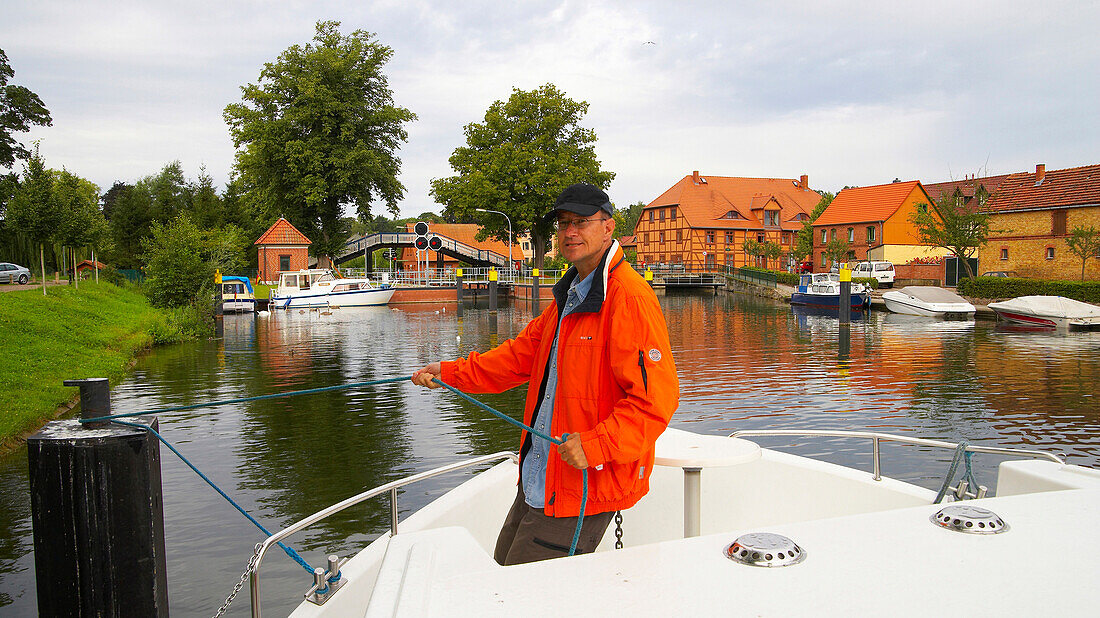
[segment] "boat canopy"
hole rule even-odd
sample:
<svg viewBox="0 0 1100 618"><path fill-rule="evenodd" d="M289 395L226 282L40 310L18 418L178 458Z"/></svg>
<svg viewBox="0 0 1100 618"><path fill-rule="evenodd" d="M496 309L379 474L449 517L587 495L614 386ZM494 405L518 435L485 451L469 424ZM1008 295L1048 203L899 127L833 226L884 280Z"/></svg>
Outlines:
<svg viewBox="0 0 1100 618"><path fill-rule="evenodd" d="M905 286L899 290L899 292L928 303L953 303L968 302L966 299L951 291L935 286Z"/></svg>
<svg viewBox="0 0 1100 618"><path fill-rule="evenodd" d="M1023 312L1033 315L1070 319L1100 318L1100 307L1091 304L1060 296L1050 296L1036 295L1034 296L1024 296L997 303L989 303L991 308L999 308L1011 311Z"/></svg>
<svg viewBox="0 0 1100 618"><path fill-rule="evenodd" d="M248 277L236 276L228 276L222 275L222 283L229 282L243 282L245 286L249 293L255 293L251 285Z"/></svg>

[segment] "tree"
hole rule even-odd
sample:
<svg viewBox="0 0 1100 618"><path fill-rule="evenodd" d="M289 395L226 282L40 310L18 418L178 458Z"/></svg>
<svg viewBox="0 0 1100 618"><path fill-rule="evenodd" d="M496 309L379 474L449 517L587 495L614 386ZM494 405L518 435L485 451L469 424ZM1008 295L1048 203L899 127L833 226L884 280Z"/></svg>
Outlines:
<svg viewBox="0 0 1100 618"><path fill-rule="evenodd" d="M765 254L765 248L764 243L761 243L754 239L745 239L742 244L742 248L745 254L754 258L753 264L758 266L759 257Z"/></svg>
<svg viewBox="0 0 1100 618"><path fill-rule="evenodd" d="M141 240L151 235L153 200L145 185L139 182L136 186L124 186L116 195L109 224L110 232L114 247L112 261L117 267L135 269L141 265L140 255L142 251Z"/></svg>
<svg viewBox="0 0 1100 618"><path fill-rule="evenodd" d="M445 215L460 220L471 218L482 223L480 238L489 237L508 242L507 219L498 215L475 212L479 208L503 211L510 219L514 236L531 235L535 265L540 268L553 231L553 223L542 220L563 189L572 184L587 182L606 189L615 173L602 170L593 148L597 139L593 130L582 127L580 123L588 108L587 102L572 100L551 83L532 91L514 90L507 101L496 101L488 108L482 123L471 123L465 126L466 146L456 148L449 160L455 176L433 180L431 193L434 199L445 206Z"/></svg>
<svg viewBox="0 0 1100 618"><path fill-rule="evenodd" d="M339 32L339 21L319 21L312 44L289 46L274 63L266 63L257 84L242 86L243 102L227 106L224 112L236 149L236 168L263 210L272 218L281 214L313 240L311 251L319 257L335 254L345 240L341 219L344 206L354 206L359 216L369 216L373 200L378 199L394 214L405 189L397 178L401 165L396 150L408 137L403 125L417 118L410 110L395 106L383 67L392 55L392 49L375 41L373 34L358 29L346 37Z"/></svg>
<svg viewBox="0 0 1100 618"><path fill-rule="evenodd" d="M0 168L11 168L17 159L26 161L32 154L19 142L11 134L29 131L32 125L45 126L52 126L50 114L37 94L24 87L7 83L16 74L9 64L7 54L0 48Z"/></svg>
<svg viewBox="0 0 1100 618"><path fill-rule="evenodd" d="M833 264L847 260L850 254L850 247L848 241L838 238L834 238L825 245L824 253Z"/></svg>
<svg viewBox="0 0 1100 618"><path fill-rule="evenodd" d="M638 201L629 205L623 212L623 228L622 235L632 235L646 205L646 202Z"/></svg>
<svg viewBox="0 0 1100 618"><path fill-rule="evenodd" d="M810 214L808 219L804 221L802 227L797 234L796 240L792 254L796 259L801 260L813 254L814 243L813 224L827 208L835 197L835 193L825 192Z"/></svg>
<svg viewBox="0 0 1100 618"><path fill-rule="evenodd" d="M58 244L71 249L93 245L98 245L106 234L107 225L98 206L99 187L90 181L76 176L65 170L56 174L53 189L59 213L59 220L53 238ZM80 285L74 271L73 275L75 285ZM70 264L75 271L75 264Z"/></svg>
<svg viewBox="0 0 1100 618"><path fill-rule="evenodd" d="M191 304L194 299L213 283L214 265L203 258L204 237L202 231L184 214L166 225L155 221L151 227L151 237L141 239L146 278L145 290L152 304L159 307L173 307Z"/></svg>
<svg viewBox="0 0 1100 618"><path fill-rule="evenodd" d="M24 169L23 179L8 205L6 220L8 225L19 231L39 246L40 270L44 296L46 294L45 275L44 244L52 238L60 222L60 212L53 189L54 182L53 175L46 167L36 145Z"/></svg>
<svg viewBox="0 0 1100 618"><path fill-rule="evenodd" d="M762 245L763 253L769 262L770 263L777 263L784 253L782 247L778 242L772 241L767 241Z"/></svg>
<svg viewBox="0 0 1100 618"><path fill-rule="evenodd" d="M991 225L991 214L981 208L976 199L967 204L957 192L944 194L930 205L920 203L910 219L916 228L919 237L923 243L946 249L952 252L964 266L968 277L974 277L973 269L968 260L986 241L991 234L1004 232L1006 230L992 230Z"/></svg>
<svg viewBox="0 0 1100 618"><path fill-rule="evenodd" d="M1064 239L1069 247L1071 252L1081 260L1082 264L1081 278L1083 282L1085 278L1085 270L1088 259L1095 257L1100 256L1100 230L1091 226L1087 228L1080 226L1073 228L1070 236Z"/></svg>

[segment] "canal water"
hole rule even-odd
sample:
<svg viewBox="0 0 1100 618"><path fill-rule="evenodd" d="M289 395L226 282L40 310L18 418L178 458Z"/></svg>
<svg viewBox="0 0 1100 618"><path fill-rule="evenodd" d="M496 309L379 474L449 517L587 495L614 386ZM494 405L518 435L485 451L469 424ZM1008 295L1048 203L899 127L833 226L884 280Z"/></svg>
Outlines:
<svg viewBox="0 0 1100 618"><path fill-rule="evenodd" d="M681 402L672 425L717 436L744 429L854 429L1065 453L1070 464L1100 465L1100 333L1032 331L987 322L940 321L875 312L855 320L845 341L835 316L807 312L776 301L740 295L680 295L661 298L681 381ZM518 431L451 394L401 383L161 415L162 434L272 531L367 488L474 455L518 448ZM517 334L532 315L525 306L507 307L495 313L471 306L459 317L453 304L280 313L225 317L225 339L159 348L139 361L131 377L113 390L114 412L121 413L408 375L426 363L486 349ZM254 545L265 537L170 453L161 449L170 604L174 616L212 615L241 576ZM35 616L36 602L25 447L0 461L0 615ZM380 499L348 511L292 538L290 544L317 566L327 552L348 555L388 527L389 501ZM938 490L953 452L884 443L883 473ZM757 438L762 445L871 471L871 448L867 439ZM279 552L264 561L265 611L284 616L310 586L309 575ZM475 470L439 477L400 492L402 518L471 475ZM518 418L525 393L519 389L480 399ZM992 487L999 456L975 455L977 480ZM249 606L246 587L228 614L245 617Z"/></svg>

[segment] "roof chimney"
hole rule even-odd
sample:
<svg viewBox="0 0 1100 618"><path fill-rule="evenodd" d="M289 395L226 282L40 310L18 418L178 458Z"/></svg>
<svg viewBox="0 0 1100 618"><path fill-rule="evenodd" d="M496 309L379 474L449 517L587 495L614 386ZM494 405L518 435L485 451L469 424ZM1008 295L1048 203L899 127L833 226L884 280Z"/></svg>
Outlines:
<svg viewBox="0 0 1100 618"><path fill-rule="evenodd" d="M1043 181L1045 177L1045 164L1036 164L1036 180L1035 184L1036 186L1040 185Z"/></svg>
<svg viewBox="0 0 1100 618"><path fill-rule="evenodd" d="M804 190L809 190L808 183L808 175L804 174L800 178L800 188Z"/></svg>
<svg viewBox="0 0 1100 618"><path fill-rule="evenodd" d="M693 184L697 185L700 184L700 175L698 170L694 170L696 171L693 171Z"/></svg>

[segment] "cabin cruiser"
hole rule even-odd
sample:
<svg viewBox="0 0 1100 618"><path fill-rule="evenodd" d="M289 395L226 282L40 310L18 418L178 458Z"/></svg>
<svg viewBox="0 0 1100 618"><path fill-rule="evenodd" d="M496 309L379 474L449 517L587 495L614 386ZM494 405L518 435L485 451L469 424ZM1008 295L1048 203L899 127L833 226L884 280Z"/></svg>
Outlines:
<svg viewBox="0 0 1100 618"><path fill-rule="evenodd" d="M365 491L291 525L259 544L249 570L252 616L261 616L262 562L275 544L341 511L379 495L392 501L390 530L347 559L334 555L301 587L307 598L291 614L295 618L338 616L559 616L566 604L571 614L667 616L679 615L814 616L890 615L923 616L942 611L945 595L958 594L968 613L983 615L1073 615L1100 602L1100 589L1092 581L1100 568L1100 536L1091 523L1100 506L1100 471L1065 463L1059 456L1044 452L960 444L873 432L789 430L746 431L722 437L668 428L658 440L649 494L622 514L621 550L614 548L619 535L613 523L595 553L504 567L491 558L497 533L516 492L517 456L508 451L460 461ZM883 441L955 456L940 493L888 477L880 472ZM758 446L752 436L830 437L860 440L870 454L870 470L858 470ZM398 522L397 489L457 469L492 466ZM975 452L1003 455L993 492L966 473L954 482L956 467Z"/></svg>
<svg viewBox="0 0 1100 618"><path fill-rule="evenodd" d="M252 286L248 278L241 276L221 276L220 282L217 286L221 301L223 312L254 312L256 303Z"/></svg>
<svg viewBox="0 0 1100 618"><path fill-rule="evenodd" d="M907 286L897 290L893 290L883 293L882 298L888 309L894 313L943 318L973 318L976 308L964 298L953 292L939 287L931 286Z"/></svg>
<svg viewBox="0 0 1100 618"><path fill-rule="evenodd" d="M997 313L999 318L1016 323L1047 327L1066 328L1081 328L1100 327L1100 307L1061 296L1052 296L1035 295L1018 297L1007 301L989 303L988 307Z"/></svg>
<svg viewBox="0 0 1100 618"><path fill-rule="evenodd" d="M340 278L330 269L307 269L281 273L277 288L271 292L270 306L274 308L293 308L375 306L387 304L395 291L395 287L384 281L378 284L366 278Z"/></svg>
<svg viewBox="0 0 1100 618"><path fill-rule="evenodd" d="M799 285L796 292L792 294L790 301L791 305L803 305L832 308L840 308L840 275L836 273L813 273L800 275ZM870 305L870 292L864 284L852 282L850 295L851 309L856 310L864 310Z"/></svg>

